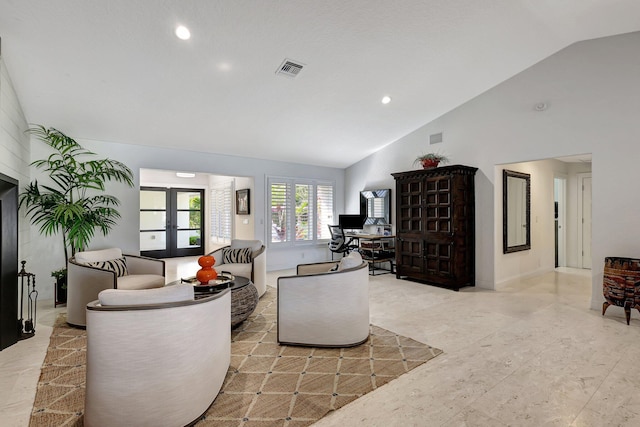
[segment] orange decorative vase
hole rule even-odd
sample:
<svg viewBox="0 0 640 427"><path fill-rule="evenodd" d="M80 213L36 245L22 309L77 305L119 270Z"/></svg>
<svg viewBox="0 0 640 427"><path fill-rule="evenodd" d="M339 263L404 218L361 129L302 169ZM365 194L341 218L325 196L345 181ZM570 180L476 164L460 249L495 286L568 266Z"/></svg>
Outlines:
<svg viewBox="0 0 640 427"><path fill-rule="evenodd" d="M198 260L198 264L203 268L197 271L196 276L197 280L203 285L207 285L210 280L214 280L218 277L217 271L212 267L215 263L215 258L210 255L201 256Z"/></svg>

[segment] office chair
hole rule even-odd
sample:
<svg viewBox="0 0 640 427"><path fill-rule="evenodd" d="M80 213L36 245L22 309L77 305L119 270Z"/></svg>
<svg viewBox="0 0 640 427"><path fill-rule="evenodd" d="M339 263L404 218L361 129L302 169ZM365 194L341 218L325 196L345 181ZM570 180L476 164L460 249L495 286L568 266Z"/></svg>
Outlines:
<svg viewBox="0 0 640 427"><path fill-rule="evenodd" d="M358 239L352 238L346 241L346 237L344 231L340 225L328 225L331 235L331 240L329 243L329 248L332 253L332 261L335 254L342 254L342 256L350 252L355 249L358 249L358 245L354 241Z"/></svg>

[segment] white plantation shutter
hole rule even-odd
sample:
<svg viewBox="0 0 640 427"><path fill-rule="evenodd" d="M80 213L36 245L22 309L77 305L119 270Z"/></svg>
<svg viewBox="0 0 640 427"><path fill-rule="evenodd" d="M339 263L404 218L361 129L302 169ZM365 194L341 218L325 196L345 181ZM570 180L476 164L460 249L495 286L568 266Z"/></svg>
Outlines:
<svg viewBox="0 0 640 427"><path fill-rule="evenodd" d="M334 215L334 184L330 183L311 180L299 180L287 178L268 177L270 228L270 243L281 245L293 245L297 243L307 243L330 238L329 231L327 225L332 223Z"/></svg>
<svg viewBox="0 0 640 427"><path fill-rule="evenodd" d="M232 182L230 181L223 186L211 190L211 236L213 240L219 243L229 243L231 239L232 204L233 200L232 195Z"/></svg>
<svg viewBox="0 0 640 427"><path fill-rule="evenodd" d="M313 206L313 186L308 184L296 184L295 208L296 226L295 224L296 236L296 240L314 240L313 229L313 216L314 211Z"/></svg>
<svg viewBox="0 0 640 427"><path fill-rule="evenodd" d="M333 214L334 210L333 201L333 185L324 185L320 184L317 185L316 208L316 226L317 239L330 239L331 237L328 225L336 224Z"/></svg>
<svg viewBox="0 0 640 427"><path fill-rule="evenodd" d="M271 242L288 242L292 240L289 224L292 215L293 205L291 202L292 187L291 183L284 180L269 180L269 185L271 229Z"/></svg>

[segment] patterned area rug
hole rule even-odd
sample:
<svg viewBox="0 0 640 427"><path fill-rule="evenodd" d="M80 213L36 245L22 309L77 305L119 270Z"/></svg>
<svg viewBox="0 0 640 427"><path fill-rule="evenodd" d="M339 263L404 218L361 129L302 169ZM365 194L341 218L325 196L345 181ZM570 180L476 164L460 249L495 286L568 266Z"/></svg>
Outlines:
<svg viewBox="0 0 640 427"><path fill-rule="evenodd" d="M276 343L276 290L269 288L252 315L242 324L232 331L231 365L221 392L197 426L238 427L297 427L308 426L332 411L383 385L440 354L441 350L372 325L369 341L357 347L337 349L283 346ZM38 385L30 426L82 426L83 422L86 345L86 331L67 326L65 315L60 315L54 328Z"/></svg>

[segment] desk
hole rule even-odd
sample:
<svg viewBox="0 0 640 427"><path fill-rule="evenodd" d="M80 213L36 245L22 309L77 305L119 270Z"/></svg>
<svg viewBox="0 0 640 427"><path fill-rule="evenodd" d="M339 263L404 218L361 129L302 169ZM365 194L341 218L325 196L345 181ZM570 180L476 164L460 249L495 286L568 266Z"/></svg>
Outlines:
<svg viewBox="0 0 640 427"><path fill-rule="evenodd" d="M346 237L357 240L358 247L363 259L369 263L369 271L371 275L376 275L376 271L382 271L386 273L393 273L395 258L395 235L389 235L367 234L345 233ZM380 265L384 263L389 263L388 270Z"/></svg>

